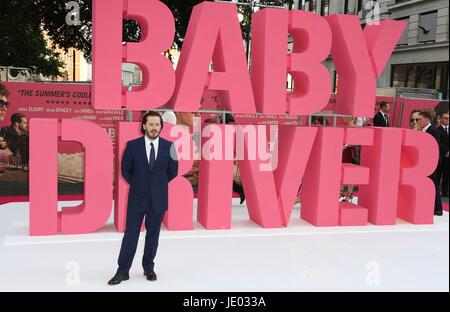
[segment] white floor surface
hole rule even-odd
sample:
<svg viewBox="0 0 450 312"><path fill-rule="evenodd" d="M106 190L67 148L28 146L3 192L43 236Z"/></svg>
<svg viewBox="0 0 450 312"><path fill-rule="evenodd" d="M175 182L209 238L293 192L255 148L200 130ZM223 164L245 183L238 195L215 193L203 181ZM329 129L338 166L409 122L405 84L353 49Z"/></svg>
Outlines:
<svg viewBox="0 0 450 312"><path fill-rule="evenodd" d="M300 218L300 207L295 205L288 228L278 229L264 229L249 220L246 206L239 206L239 199L233 199L232 230L208 231L194 220L194 231L171 232L163 226L161 234L155 269L159 279L155 282L148 282L143 275L141 264L145 234L141 233L138 249L130 273L130 279L116 286L110 286L106 283L115 273L123 234L117 233L113 225L112 217L102 229L94 233L82 235L38 237L28 237L28 203L13 203L0 205L0 291L97 291L204 292L216 291L233 292L244 291L279 292L302 291L449 291L449 214L445 211L443 217L435 217L435 224L418 226L399 220L397 226L380 226L323 228L315 227ZM60 206L76 206L78 202L60 202Z"/></svg>

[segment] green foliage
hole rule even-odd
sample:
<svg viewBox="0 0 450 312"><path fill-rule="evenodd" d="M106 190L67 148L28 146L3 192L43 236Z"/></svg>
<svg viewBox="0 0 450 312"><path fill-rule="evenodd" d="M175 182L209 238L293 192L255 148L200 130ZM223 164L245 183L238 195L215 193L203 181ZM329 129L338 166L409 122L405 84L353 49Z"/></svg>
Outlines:
<svg viewBox="0 0 450 312"><path fill-rule="evenodd" d="M41 73L47 76L61 76L60 68L63 64L59 62L56 54L46 47L42 33L44 30L53 43L66 51L70 48L74 48L83 52L86 59L91 61L92 37L92 0L75 0L79 3L80 15L80 23L76 25L68 25L65 20L70 9L66 9L66 4L69 0L65 1L59 0L3 0L0 12L0 33L3 39L3 47L0 51L0 65L30 67L37 73ZM176 26L174 45L181 50L193 7L205 0L162 0L169 8L174 15ZM141 32L138 22L131 20L124 20L123 27L123 42L140 42ZM239 11L245 16L241 24L243 39L248 42L250 38L252 6L238 6ZM261 4L275 5L279 6L288 3L292 4L293 0L280 0L276 1L258 0L242 0L238 2L246 2L254 5Z"/></svg>
<svg viewBox="0 0 450 312"><path fill-rule="evenodd" d="M63 64L58 60L58 55L48 48L41 29L39 16L36 14L35 5L33 0L2 0L0 15L0 31L1 37L0 60L0 66L26 67L32 69L34 73L41 74L45 76L63 76L59 69Z"/></svg>
<svg viewBox="0 0 450 312"><path fill-rule="evenodd" d="M80 18L81 24L77 26L70 26L65 23L65 18L68 11L65 8L65 1L45 0L36 0L36 4L40 15L44 24L44 28L48 33L54 43L63 48L75 48L82 51L87 59L91 59L92 19L92 0L76 0L80 5ZM183 42L189 22L193 7L198 4L204 2L204 0L160 0L168 6L174 16L176 28L174 43L174 47L182 48ZM138 22L131 20L125 20L123 24L123 42L140 42L141 31ZM244 20L241 24L243 36L244 40L248 40L249 33L248 29L251 29L251 11L250 7L244 6L239 6L239 10L244 13ZM286 4L293 3L293 0L241 0L238 2L246 2L256 4L264 4L280 6Z"/></svg>

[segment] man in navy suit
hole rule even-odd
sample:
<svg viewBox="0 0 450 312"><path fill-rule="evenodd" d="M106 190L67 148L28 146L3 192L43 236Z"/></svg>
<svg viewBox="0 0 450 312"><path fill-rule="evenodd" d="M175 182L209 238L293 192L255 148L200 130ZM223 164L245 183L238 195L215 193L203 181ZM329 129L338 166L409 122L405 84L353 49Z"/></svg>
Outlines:
<svg viewBox="0 0 450 312"><path fill-rule="evenodd" d="M387 114L389 113L390 109L390 104L384 101L380 103L380 109L378 113L374 116L373 121L373 125L376 127L390 127L388 116Z"/></svg>
<svg viewBox="0 0 450 312"><path fill-rule="evenodd" d="M157 251L160 229L165 213L168 209L168 183L178 175L178 162L172 142L159 137L164 124L159 113L155 112L148 112L143 116L141 131L145 136L128 142L121 161L122 175L130 186L128 200L126 223L126 228L118 260L118 269L115 276L107 284L115 285L129 279L129 273L136 250L142 223L145 215L145 224L146 230L144 254L142 262L144 273L148 280L155 281L157 277L154 271L154 259Z"/></svg>
<svg viewBox="0 0 450 312"><path fill-rule="evenodd" d="M449 112L444 112L440 117L441 126L437 128L440 134L441 142L442 146L441 153L442 164L440 173L438 175L438 182L442 175L442 196L448 197L449 191L449 185L448 181L449 177Z"/></svg>
<svg viewBox="0 0 450 312"><path fill-rule="evenodd" d="M431 123L432 117L429 112L424 110L419 113L418 119L418 123L422 131L426 132L432 135L438 144L439 148L441 148L440 136L438 131L435 126ZM440 157L439 162L437 168L429 178L434 182L435 186L435 203L434 214L439 216L443 215L442 205L440 193L439 188L438 173L438 169L440 165Z"/></svg>

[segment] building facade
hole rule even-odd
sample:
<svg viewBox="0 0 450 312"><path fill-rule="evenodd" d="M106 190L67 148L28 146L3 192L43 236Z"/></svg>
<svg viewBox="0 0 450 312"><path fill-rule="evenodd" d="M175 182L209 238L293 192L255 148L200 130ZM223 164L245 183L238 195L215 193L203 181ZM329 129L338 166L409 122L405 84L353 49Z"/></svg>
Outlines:
<svg viewBox="0 0 450 312"><path fill-rule="evenodd" d="M376 1L368 0L297 0L294 5L294 9L308 10L324 16L332 14L351 14L358 15L363 27L368 23L386 19L407 21L408 24L381 76L377 80L377 88L400 87L434 89L438 91L442 99L449 99L449 2L445 0L380 0ZM334 82L334 92L338 87L338 74L330 56L324 63L329 70Z"/></svg>

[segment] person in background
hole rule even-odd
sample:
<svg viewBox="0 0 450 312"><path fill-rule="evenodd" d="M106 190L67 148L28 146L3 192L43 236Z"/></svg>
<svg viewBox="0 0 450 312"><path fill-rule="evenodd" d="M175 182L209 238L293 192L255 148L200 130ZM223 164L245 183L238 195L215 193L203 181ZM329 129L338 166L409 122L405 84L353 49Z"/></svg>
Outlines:
<svg viewBox="0 0 450 312"><path fill-rule="evenodd" d="M314 125L318 126L323 125L327 126L330 124L325 116L313 116L311 120L311 124Z"/></svg>
<svg viewBox="0 0 450 312"><path fill-rule="evenodd" d="M7 143L2 133L0 131L0 168L9 165L10 161L10 160L14 155L12 152L8 147Z"/></svg>
<svg viewBox="0 0 450 312"><path fill-rule="evenodd" d="M360 127L371 126L373 125L370 119L371 118L359 117L357 119L356 127Z"/></svg>
<svg viewBox="0 0 450 312"><path fill-rule="evenodd" d="M420 110L413 110L410 115L409 125L410 129L415 130L420 130L420 128L418 124Z"/></svg>
<svg viewBox="0 0 450 312"><path fill-rule="evenodd" d="M9 95L10 94L6 87L2 84L0 84L0 121L1 123L4 119L6 115L6 113L9 107L9 103L7 102L7 98Z"/></svg>
<svg viewBox="0 0 450 312"><path fill-rule="evenodd" d="M419 120L418 122L422 132L423 131L426 132L433 136L437 143L440 148L441 145L440 140L440 136L438 131L431 122L433 117L427 110L424 110L419 113ZM436 169L429 178L432 180L435 186L435 203L434 214L438 216L443 216L441 197L440 197L438 177L438 171L440 164L440 160Z"/></svg>
<svg viewBox="0 0 450 312"><path fill-rule="evenodd" d="M390 111L390 104L384 101L380 103L380 109L378 113L374 116L373 121L373 125L376 127L390 127L388 115L387 115Z"/></svg>
<svg viewBox="0 0 450 312"><path fill-rule="evenodd" d="M436 113L433 108L429 107L426 107L421 111L426 112L430 115L431 119L431 123L434 127L438 127L436 125Z"/></svg>
<svg viewBox="0 0 450 312"><path fill-rule="evenodd" d="M441 154L442 164L440 168L441 169L438 174L438 181L440 182L442 178L441 192L443 197L448 197L449 193L449 186L448 182L449 176L449 112L447 111L440 116L440 122L441 126L436 129L440 132L441 148Z"/></svg>
<svg viewBox="0 0 450 312"><path fill-rule="evenodd" d="M26 116L20 113L14 113L11 117L11 126L3 127L1 130L8 145L11 151L13 152L16 159L16 165L24 166L28 166L29 152L29 143L28 122Z"/></svg>
<svg viewBox="0 0 450 312"><path fill-rule="evenodd" d="M441 101L434 107L434 111L436 114L436 118L435 122L437 128L438 127L440 126L440 119L443 114L449 112L449 102L447 101Z"/></svg>

